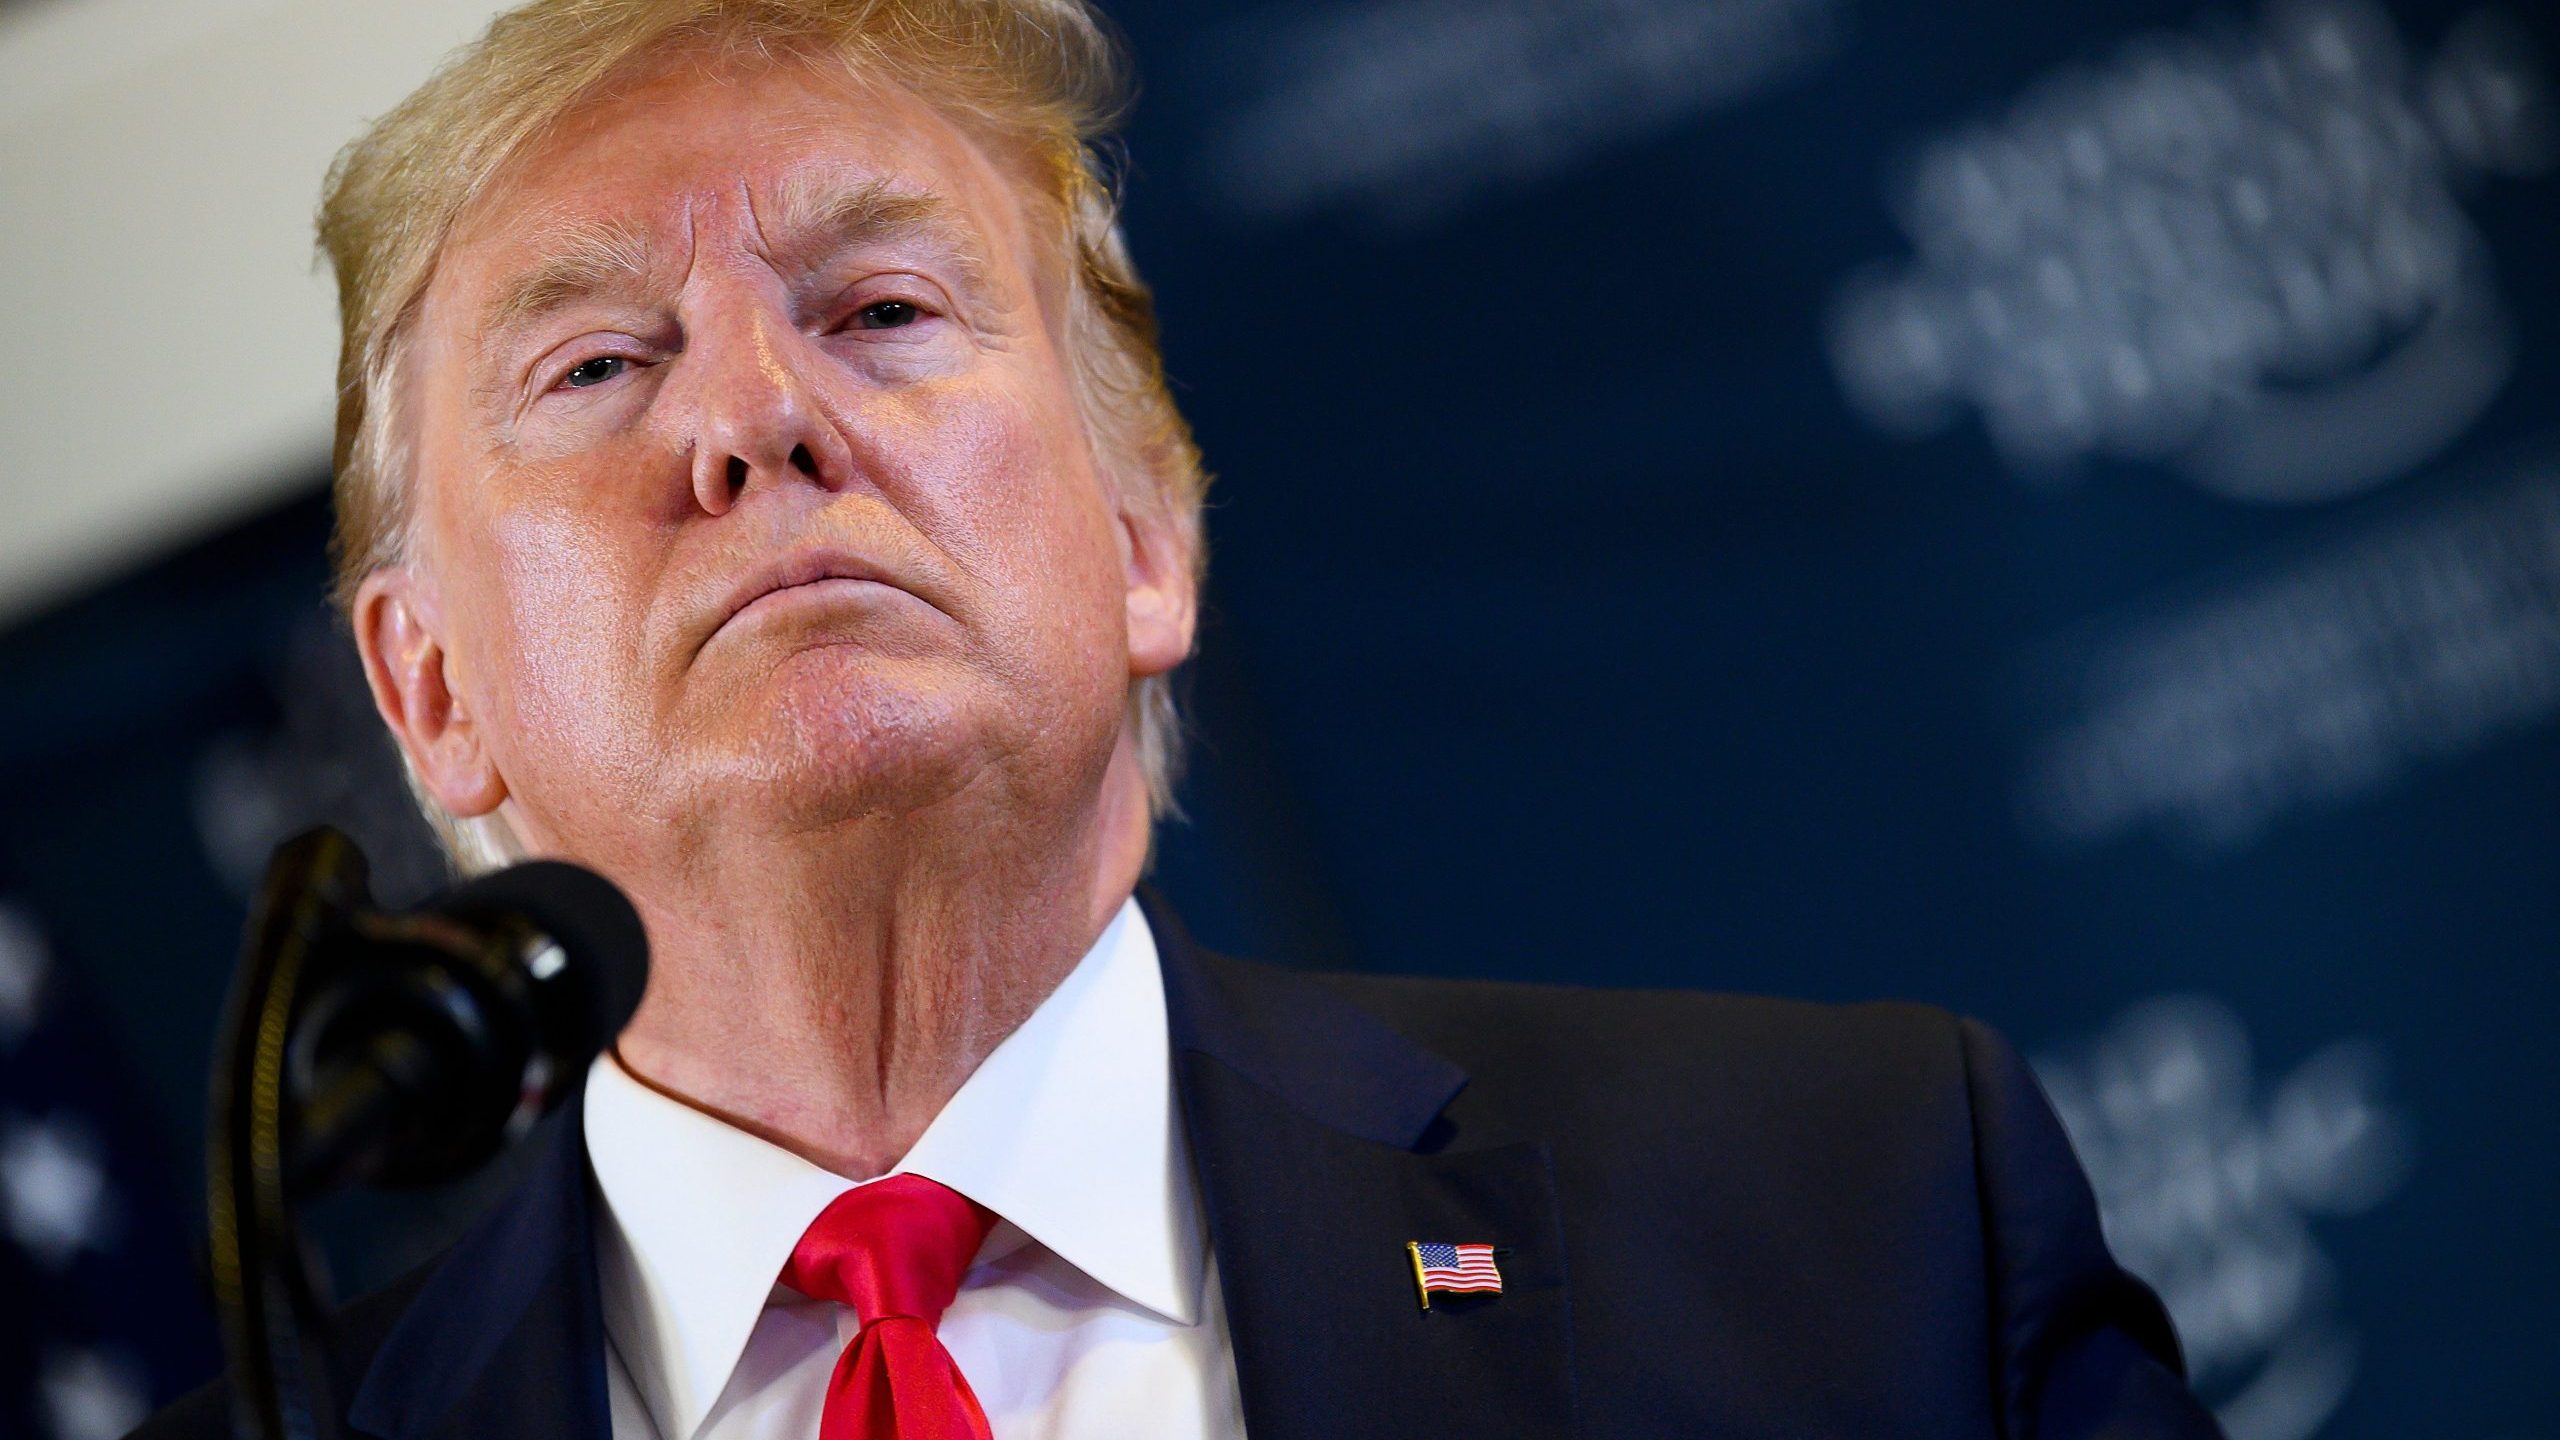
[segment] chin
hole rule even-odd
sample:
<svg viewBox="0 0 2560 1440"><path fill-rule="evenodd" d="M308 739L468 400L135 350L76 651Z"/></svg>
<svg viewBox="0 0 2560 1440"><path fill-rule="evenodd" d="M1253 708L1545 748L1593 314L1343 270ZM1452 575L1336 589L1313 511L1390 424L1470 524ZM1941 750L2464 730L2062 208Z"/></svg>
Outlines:
<svg viewBox="0 0 2560 1440"><path fill-rule="evenodd" d="M862 816L913 813L966 790L1001 751L964 678L911 662L889 662L842 647L840 653L803 656L776 672L774 685L760 697L735 701L722 800L745 804L781 827L804 828Z"/></svg>

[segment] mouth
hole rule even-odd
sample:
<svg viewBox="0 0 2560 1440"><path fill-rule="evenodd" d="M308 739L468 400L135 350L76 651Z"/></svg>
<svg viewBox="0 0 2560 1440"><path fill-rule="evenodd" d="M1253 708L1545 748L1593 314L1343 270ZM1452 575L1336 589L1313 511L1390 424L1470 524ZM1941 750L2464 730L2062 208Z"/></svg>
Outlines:
<svg viewBox="0 0 2560 1440"><path fill-rule="evenodd" d="M704 643L735 624L800 606L834 603L884 591L908 593L888 577L882 568L857 555L832 549L795 552L750 573L726 595L716 612L717 620L704 637Z"/></svg>

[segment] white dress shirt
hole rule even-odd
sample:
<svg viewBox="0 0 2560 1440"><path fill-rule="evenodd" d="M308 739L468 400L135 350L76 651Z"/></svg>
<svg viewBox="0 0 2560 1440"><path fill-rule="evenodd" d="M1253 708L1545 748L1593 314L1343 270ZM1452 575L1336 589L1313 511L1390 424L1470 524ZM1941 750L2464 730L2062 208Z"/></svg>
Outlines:
<svg viewBox="0 0 2560 1440"><path fill-rule="evenodd" d="M918 1173L962 1193L999 1216L938 1331L1002 1440L1239 1440L1243 1429L1230 1339L1175 1101L1161 972L1150 928L1131 900L1053 994L980 1064L891 1173ZM609 1054L595 1062L584 1098L585 1141L604 1202L596 1234L614 1440L814 1440L834 1364L858 1326L847 1308L801 1296L776 1280L808 1224L854 1182L638 1083Z"/></svg>

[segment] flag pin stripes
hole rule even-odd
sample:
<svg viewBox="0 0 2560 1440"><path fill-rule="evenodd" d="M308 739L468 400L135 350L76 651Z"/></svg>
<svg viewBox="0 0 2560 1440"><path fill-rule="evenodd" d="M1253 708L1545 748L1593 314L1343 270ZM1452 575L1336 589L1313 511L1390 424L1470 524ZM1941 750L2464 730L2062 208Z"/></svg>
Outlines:
<svg viewBox="0 0 2560 1440"><path fill-rule="evenodd" d="M1411 1241L1407 1244L1422 1309L1429 1310L1433 1293L1500 1293L1502 1284L1493 1246L1486 1244L1457 1244Z"/></svg>

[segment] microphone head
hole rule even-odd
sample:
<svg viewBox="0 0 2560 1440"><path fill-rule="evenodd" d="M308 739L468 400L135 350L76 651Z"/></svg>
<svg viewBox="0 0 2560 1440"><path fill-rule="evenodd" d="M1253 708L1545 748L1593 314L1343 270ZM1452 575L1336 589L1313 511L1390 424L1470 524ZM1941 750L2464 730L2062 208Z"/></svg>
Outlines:
<svg viewBox="0 0 2560 1440"><path fill-rule="evenodd" d="M429 910L464 920L521 922L559 946L559 958L537 953L530 961L537 984L562 999L553 1021L571 1032L550 1036L556 1049L591 1057L611 1043L634 1014L645 989L649 964L647 935L635 908L616 886L591 870L560 860L535 860L475 878L430 903Z"/></svg>

